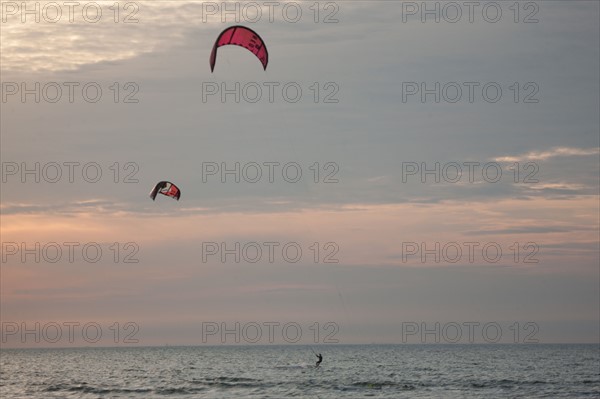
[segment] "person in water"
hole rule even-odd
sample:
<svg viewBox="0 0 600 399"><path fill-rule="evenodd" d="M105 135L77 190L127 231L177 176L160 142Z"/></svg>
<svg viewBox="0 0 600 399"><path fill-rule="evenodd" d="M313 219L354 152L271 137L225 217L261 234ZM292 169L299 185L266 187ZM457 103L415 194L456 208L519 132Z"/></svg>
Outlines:
<svg viewBox="0 0 600 399"><path fill-rule="evenodd" d="M318 361L316 363L315 367L319 367L319 366L323 359L322 355L319 353L320 354L316 355L318 359Z"/></svg>

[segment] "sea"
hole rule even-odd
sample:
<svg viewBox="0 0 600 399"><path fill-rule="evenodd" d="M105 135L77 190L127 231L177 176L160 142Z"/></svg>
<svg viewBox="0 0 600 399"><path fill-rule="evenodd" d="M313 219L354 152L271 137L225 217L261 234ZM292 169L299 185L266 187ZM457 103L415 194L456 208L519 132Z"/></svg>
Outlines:
<svg viewBox="0 0 600 399"><path fill-rule="evenodd" d="M600 346L596 344L416 344L411 345L320 345L312 347L302 345L272 346L191 346L35 349L1 349L0 354L0 398L15 398L337 398L600 398ZM314 351L323 355L323 363L316 369Z"/></svg>

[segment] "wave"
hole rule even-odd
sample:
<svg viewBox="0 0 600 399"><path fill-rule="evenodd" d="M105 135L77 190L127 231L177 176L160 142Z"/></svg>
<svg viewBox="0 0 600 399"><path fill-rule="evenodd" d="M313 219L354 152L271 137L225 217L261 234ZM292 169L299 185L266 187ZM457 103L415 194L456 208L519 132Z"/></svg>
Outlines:
<svg viewBox="0 0 600 399"><path fill-rule="evenodd" d="M75 385L69 384L54 384L49 386L44 389L44 391L49 392L76 392L105 395L108 394L113 394L118 393L125 394L148 393L153 391L153 389L147 388L110 388L96 387L89 385L85 383Z"/></svg>

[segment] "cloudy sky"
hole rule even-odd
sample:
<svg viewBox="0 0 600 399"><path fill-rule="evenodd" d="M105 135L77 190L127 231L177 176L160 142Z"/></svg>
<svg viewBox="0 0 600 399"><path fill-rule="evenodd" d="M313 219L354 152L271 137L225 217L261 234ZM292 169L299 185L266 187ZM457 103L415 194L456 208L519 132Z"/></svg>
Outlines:
<svg viewBox="0 0 600 399"><path fill-rule="evenodd" d="M76 334L75 342L67 341L68 323L97 323L104 335L93 345L129 344L113 332L134 324L138 345L235 343L235 334L203 336L207 328L255 325L296 323L302 331L301 343L323 343L327 333L342 343L452 341L457 324L466 343L469 324L476 323L475 342L495 341L482 331L484 324L501 327L500 342L599 342L599 265L599 4L591 1L484 2L462 3L379 1L292 2L207 2L185 1L83 2L74 7L62 2L2 2L1 203L1 294L2 344L8 346L89 345L91 340ZM253 54L238 46L220 47L214 73L209 70L209 54L221 30L238 23L259 32L270 53L266 72ZM154 203L147 195L157 181L170 180L182 190L180 202L159 194ZM49 329L62 325L60 340ZM294 341L279 334L274 343Z"/></svg>

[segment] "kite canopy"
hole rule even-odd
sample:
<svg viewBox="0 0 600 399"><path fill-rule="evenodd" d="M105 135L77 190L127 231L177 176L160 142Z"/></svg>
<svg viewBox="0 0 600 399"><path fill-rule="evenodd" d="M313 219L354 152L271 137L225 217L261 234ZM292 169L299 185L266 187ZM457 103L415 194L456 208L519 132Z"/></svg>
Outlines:
<svg viewBox="0 0 600 399"><path fill-rule="evenodd" d="M178 187L172 183L167 181L159 181L150 193L150 197L154 200L158 193L171 197L177 200L179 200L181 193Z"/></svg>
<svg viewBox="0 0 600 399"><path fill-rule="evenodd" d="M268 63L268 52L265 44L261 37L256 32L249 28L242 26L233 26L226 29L217 37L210 56L210 62L211 72L213 72L216 61L217 48L226 45L236 45L244 47L253 53L261 62L265 71Z"/></svg>

